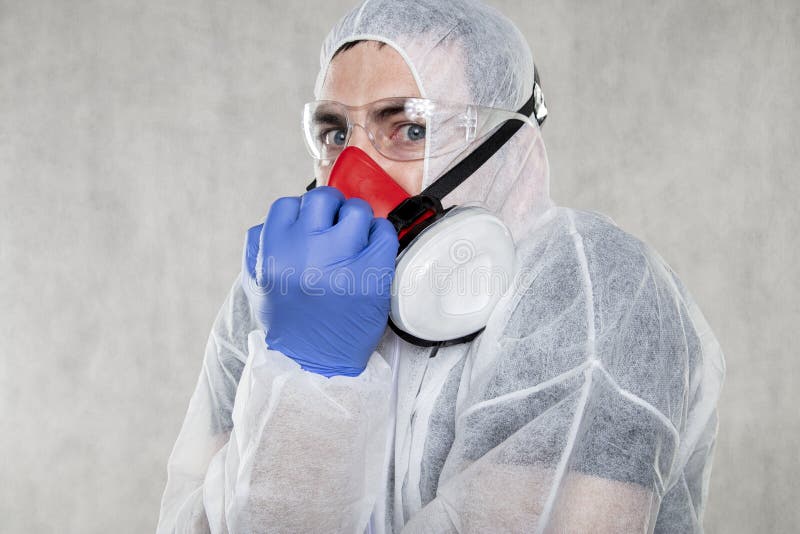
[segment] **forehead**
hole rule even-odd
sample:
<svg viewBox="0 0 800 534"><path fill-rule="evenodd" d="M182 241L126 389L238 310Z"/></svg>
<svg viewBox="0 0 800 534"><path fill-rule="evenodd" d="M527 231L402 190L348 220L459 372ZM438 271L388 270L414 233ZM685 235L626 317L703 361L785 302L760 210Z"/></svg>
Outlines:
<svg viewBox="0 0 800 534"><path fill-rule="evenodd" d="M403 96L421 96L412 72L400 54L390 46L379 46L376 41L362 42L348 50L339 53L331 62L321 89L320 100L335 100L351 106L359 106L384 98Z"/></svg>

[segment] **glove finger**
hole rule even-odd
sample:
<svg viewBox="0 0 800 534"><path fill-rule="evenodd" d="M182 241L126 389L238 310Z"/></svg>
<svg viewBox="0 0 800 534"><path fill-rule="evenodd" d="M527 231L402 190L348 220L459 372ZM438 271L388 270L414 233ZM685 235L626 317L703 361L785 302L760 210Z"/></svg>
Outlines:
<svg viewBox="0 0 800 534"><path fill-rule="evenodd" d="M396 232L392 224L386 218L375 218L372 222L369 235L369 242L366 253L370 255L371 273L365 279L368 286L365 290L372 295L389 298L391 294L392 281L395 271L395 264L399 243Z"/></svg>
<svg viewBox="0 0 800 534"><path fill-rule="evenodd" d="M310 232L317 232L325 230L333 226L339 210L345 199L343 194L335 188L323 186L313 189L305 194L301 197L300 210L298 219L306 230Z"/></svg>
<svg viewBox="0 0 800 534"><path fill-rule="evenodd" d="M278 236L288 231L290 226L297 222L301 201L300 197L282 197L275 201L271 207L269 213L260 233L258 254L256 256L254 279L257 286L265 286L265 280L264 263L266 259L264 255L268 249L267 244L274 239L272 236ZM281 239L275 239L277 242Z"/></svg>
<svg viewBox="0 0 800 534"><path fill-rule="evenodd" d="M368 244L368 248L372 249L376 255L376 263L379 265L394 268L399 246L399 240L394 226L385 218L374 218L369 229Z"/></svg>
<svg viewBox="0 0 800 534"><path fill-rule="evenodd" d="M282 231L286 229L296 221L298 217L301 201L299 197L283 197L276 200L271 206L266 219L266 227L271 231Z"/></svg>
<svg viewBox="0 0 800 534"><path fill-rule="evenodd" d="M369 204L364 200L357 198L352 198L345 201L339 211L337 222L330 234L342 248L342 254L353 256L361 252L368 245L370 229L373 219L373 213Z"/></svg>

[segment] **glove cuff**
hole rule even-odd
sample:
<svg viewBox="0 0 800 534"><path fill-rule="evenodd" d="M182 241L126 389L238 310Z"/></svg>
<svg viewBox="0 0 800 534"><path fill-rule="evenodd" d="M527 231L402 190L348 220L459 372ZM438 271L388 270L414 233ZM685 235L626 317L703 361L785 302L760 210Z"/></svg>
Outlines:
<svg viewBox="0 0 800 534"><path fill-rule="evenodd" d="M311 362L277 340L270 340L268 333L265 337L265 342L268 349L278 351L294 361L304 370L330 378L334 376L340 376L355 377L360 375L366 368L366 366L358 368L345 366L325 366Z"/></svg>

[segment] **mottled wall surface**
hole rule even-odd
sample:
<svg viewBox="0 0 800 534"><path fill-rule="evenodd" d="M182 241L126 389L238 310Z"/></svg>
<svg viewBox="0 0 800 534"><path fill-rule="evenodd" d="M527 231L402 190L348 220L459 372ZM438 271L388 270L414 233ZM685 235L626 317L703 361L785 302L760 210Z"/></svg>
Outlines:
<svg viewBox="0 0 800 534"><path fill-rule="evenodd" d="M277 196L301 192L311 173L299 131L299 107L311 97L321 38L350 2L187 1L131 1L0 0L0 287L2 338L0 353L0 532L142 533L154 530L167 459L197 377L208 328L238 270L244 230L258 220ZM796 503L800 423L797 416L798 265L800 116L800 5L797 1L559 2L493 1L519 24L535 52L551 114L544 130L552 165L552 192L560 204L602 211L658 249L692 291L727 352L728 374L721 403L721 427L706 522L709 533L790 532L800 521Z"/></svg>

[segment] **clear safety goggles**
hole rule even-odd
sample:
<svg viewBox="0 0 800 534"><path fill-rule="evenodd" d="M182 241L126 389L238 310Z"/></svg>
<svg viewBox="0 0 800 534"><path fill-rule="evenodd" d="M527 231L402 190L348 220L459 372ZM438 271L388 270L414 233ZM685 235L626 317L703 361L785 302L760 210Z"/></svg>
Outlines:
<svg viewBox="0 0 800 534"><path fill-rule="evenodd" d="M509 119L518 119L532 126L536 125L530 118L519 113L501 109L413 97L397 97L383 99L360 106L348 106L336 101L324 100L307 103L303 110L303 128L306 145L312 157L322 161L332 161L349 145L354 127L359 126L365 131L371 143L378 152L387 158L400 161L418 160L427 156L434 157L465 150L469 145L489 134Z"/></svg>

